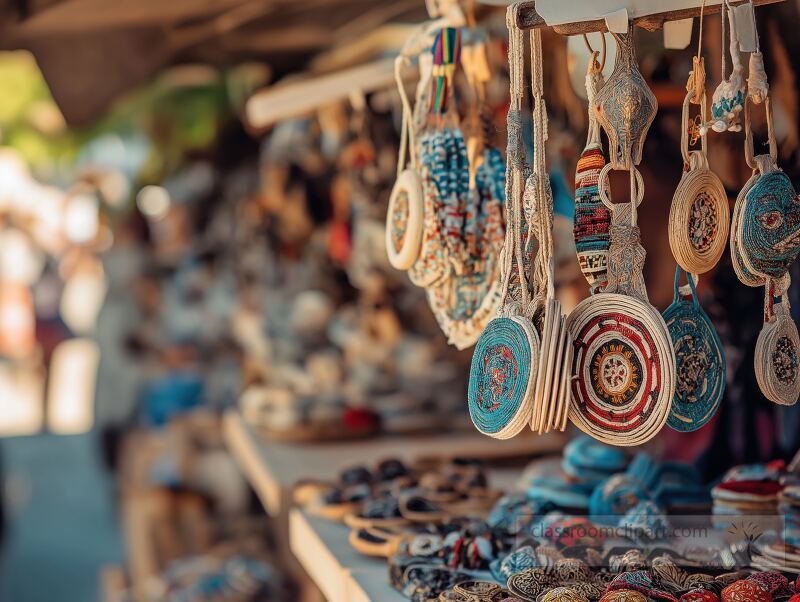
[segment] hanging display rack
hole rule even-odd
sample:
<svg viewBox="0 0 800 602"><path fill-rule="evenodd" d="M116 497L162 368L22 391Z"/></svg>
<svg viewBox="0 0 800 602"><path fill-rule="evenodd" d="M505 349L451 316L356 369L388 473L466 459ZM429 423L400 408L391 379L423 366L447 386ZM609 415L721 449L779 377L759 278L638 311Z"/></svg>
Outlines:
<svg viewBox="0 0 800 602"><path fill-rule="evenodd" d="M604 16L598 14L598 3L582 2L582 8L588 19L550 25L537 10L537 2L533 0L521 3L518 13L517 24L520 29L525 30L550 27L557 33L563 35L575 35L609 31ZM700 16L702 0L690 0L681 4L692 4L684 8L662 11L655 11L650 14L631 15L630 20L633 26L642 28L649 31L655 31L662 28L665 22L678 21ZM703 11L705 15L721 13L723 2L715 1L706 2ZM785 0L752 0L755 7L781 2ZM580 13L578 2L569 2L570 10L574 13ZM729 3L733 6L744 4L751 0L735 0ZM624 2L620 2L619 9L625 9ZM664 4L660 2L654 4Z"/></svg>

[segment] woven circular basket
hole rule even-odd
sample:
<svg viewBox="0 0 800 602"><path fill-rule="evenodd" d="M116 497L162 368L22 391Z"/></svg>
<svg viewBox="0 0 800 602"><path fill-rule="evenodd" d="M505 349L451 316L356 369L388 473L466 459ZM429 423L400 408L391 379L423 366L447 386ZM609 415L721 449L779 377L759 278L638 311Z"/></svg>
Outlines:
<svg viewBox="0 0 800 602"><path fill-rule="evenodd" d="M472 421L480 432L498 439L507 439L519 433L530 421L533 404L533 396L539 359L539 337L530 321L521 316L495 318L490 322L476 343L471 364L468 391L468 406Z"/></svg>
<svg viewBox="0 0 800 602"><path fill-rule="evenodd" d="M731 222L730 237L730 248L731 260L736 274L739 280L744 284L752 287L763 286L765 283L765 278L755 274L747 267L742 249L742 243L740 237L741 228L742 212L747 194L760 177L760 173L754 173L748 180L738 195L734 206L733 217Z"/></svg>
<svg viewBox="0 0 800 602"><path fill-rule="evenodd" d="M794 405L800 395L800 339L796 325L791 317L789 305L785 295L789 285L788 277L780 281L770 280L767 284L765 295L765 323L756 343L754 365L757 381L762 392L769 400L781 405ZM774 302L775 296L783 299L779 302Z"/></svg>
<svg viewBox="0 0 800 602"><path fill-rule="evenodd" d="M719 406L725 389L726 365L724 350L711 321L700 305L696 294L694 278L690 276L688 286L679 288L680 267L676 271L673 303L664 311L663 316L671 337L676 359L676 382L675 393L667 423L674 430L685 432L697 430L712 418Z"/></svg>
<svg viewBox="0 0 800 602"><path fill-rule="evenodd" d="M797 195L790 179L782 170L776 168L762 174L748 191L742 208L740 228L738 233L741 243L745 265L755 274L778 279L785 274L800 252L800 204L796 203Z"/></svg>
<svg viewBox="0 0 800 602"><path fill-rule="evenodd" d="M386 229L386 244L387 254L391 265L397 270L407 270L412 266L419 256L422 242L423 224L423 201L422 188L418 174L412 169L404 169L396 181L391 193L387 214Z"/></svg>
<svg viewBox="0 0 800 602"><path fill-rule="evenodd" d="M677 263L686 271L697 274L705 273L716 265L725 249L727 242L730 218L727 196L722 182L708 167L706 137L701 137L701 150L688 151L689 106L695 92L691 91L686 95L683 105L681 150L685 165L688 169L683 175L673 196L668 225L670 247ZM700 101L702 118L706 120L706 103L704 94Z"/></svg>
<svg viewBox="0 0 800 602"><path fill-rule="evenodd" d="M567 325L574 342L571 391L572 397L569 418L579 429L605 443L623 446L638 445L647 441L660 431L668 417L675 389L675 356L664 319L650 304L634 297L615 293L600 293L581 302L569 317Z"/></svg>

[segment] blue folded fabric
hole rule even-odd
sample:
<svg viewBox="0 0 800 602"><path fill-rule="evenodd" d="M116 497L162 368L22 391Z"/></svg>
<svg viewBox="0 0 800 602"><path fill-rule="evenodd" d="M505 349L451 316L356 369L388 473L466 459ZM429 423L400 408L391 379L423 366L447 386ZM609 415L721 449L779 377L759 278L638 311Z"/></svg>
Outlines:
<svg viewBox="0 0 800 602"><path fill-rule="evenodd" d="M586 469L597 472L614 473L624 470L628 461L624 453L619 449L601 443L585 435L580 435L568 443L564 449L564 461L575 470Z"/></svg>
<svg viewBox="0 0 800 602"><path fill-rule="evenodd" d="M543 504L549 503L559 508L580 509L588 509L590 493L583 485L575 483L568 483L557 478L544 478L532 479L526 491L528 500Z"/></svg>
<svg viewBox="0 0 800 602"><path fill-rule="evenodd" d="M611 477L604 483L596 487L589 498L589 512L591 520L599 524L617 524L619 517L642 501L651 500L647 491L638 480L625 473L619 473Z"/></svg>

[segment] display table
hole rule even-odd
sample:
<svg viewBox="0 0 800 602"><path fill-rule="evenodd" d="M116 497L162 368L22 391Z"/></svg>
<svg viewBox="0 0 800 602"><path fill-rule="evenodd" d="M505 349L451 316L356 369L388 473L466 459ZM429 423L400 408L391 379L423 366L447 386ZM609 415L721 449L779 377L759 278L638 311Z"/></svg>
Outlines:
<svg viewBox="0 0 800 602"><path fill-rule="evenodd" d="M369 465L381 459L393 457L408 461L429 457L446 458L460 456L478 457L486 460L516 457L531 457L560 452L566 439L563 434L555 433L540 436L530 432L503 441L484 436L476 432L409 437L383 436L357 441L294 444L271 441L258 434L236 411L230 411L224 416L223 433L228 446L270 516L280 516L291 504L291 489L300 479L333 480L340 469L358 463ZM494 482L501 488L505 483Z"/></svg>
<svg viewBox="0 0 800 602"><path fill-rule="evenodd" d="M349 529L344 525L333 523L325 519L313 516L298 509L291 509L289 519L291 550L329 601L334 602L365 602L371 600L385 602L402 601L406 598L391 587L388 580L388 569L385 560L363 556L350 546L348 539Z"/></svg>
<svg viewBox="0 0 800 602"><path fill-rule="evenodd" d="M560 453L566 440L564 435L555 433L543 436L527 433L506 441L500 441L473 432L409 437L385 436L356 441L294 444L268 440L242 418L237 411L229 411L223 418L223 433L229 449L261 501L274 526L277 543L282 553L293 557L301 565L296 569L311 579L324 597L333 601L399 601L405 599L389 585L386 561L365 557L355 551L346 540L350 529L292 508L292 488L301 479L333 480L341 468L360 463L370 465L381 459L394 457L409 461L431 458L447 458L467 456L499 461L505 458L526 458ZM491 487L509 490L519 477L519 469L489 468L487 472ZM313 599L304 594L300 599Z"/></svg>

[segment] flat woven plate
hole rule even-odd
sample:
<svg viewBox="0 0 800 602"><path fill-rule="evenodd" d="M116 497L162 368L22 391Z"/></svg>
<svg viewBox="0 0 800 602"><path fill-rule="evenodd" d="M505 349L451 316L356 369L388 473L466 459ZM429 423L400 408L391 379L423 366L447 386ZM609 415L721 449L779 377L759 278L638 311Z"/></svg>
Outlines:
<svg viewBox="0 0 800 602"><path fill-rule="evenodd" d="M539 359L539 338L531 322L522 317L500 317L491 321L476 343L471 364L468 391L468 405L471 418L477 429L487 435L501 439L513 437L529 423L531 416L533 391Z"/></svg>
<svg viewBox="0 0 800 602"><path fill-rule="evenodd" d="M603 442L624 446L641 444L654 436L666 422L675 389L675 356L664 320L652 306L636 298L614 293L600 293L581 302L569 316L568 327L574 342L573 350L570 419L580 429Z"/></svg>
<svg viewBox="0 0 800 602"><path fill-rule="evenodd" d="M686 432L699 429L712 418L720 404L725 388L726 363L723 348L716 332L706 313L691 300L678 299L665 310L663 316L670 334L676 358L676 387L671 409L667 422L670 427L677 431Z"/></svg>

